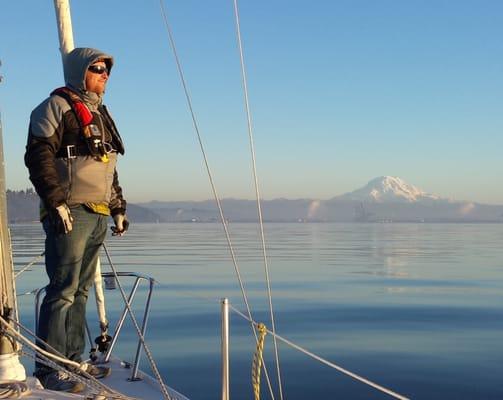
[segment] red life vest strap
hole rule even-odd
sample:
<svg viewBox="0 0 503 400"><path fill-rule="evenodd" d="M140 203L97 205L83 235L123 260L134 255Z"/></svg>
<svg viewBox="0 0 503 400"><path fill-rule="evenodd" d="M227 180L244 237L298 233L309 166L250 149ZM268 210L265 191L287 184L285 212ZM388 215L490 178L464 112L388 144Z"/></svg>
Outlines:
<svg viewBox="0 0 503 400"><path fill-rule="evenodd" d="M61 87L54 90L50 95L58 95L66 99L72 108L76 115L82 127L83 128L91 123L93 119L93 115L89 109L76 93L70 89L66 87Z"/></svg>

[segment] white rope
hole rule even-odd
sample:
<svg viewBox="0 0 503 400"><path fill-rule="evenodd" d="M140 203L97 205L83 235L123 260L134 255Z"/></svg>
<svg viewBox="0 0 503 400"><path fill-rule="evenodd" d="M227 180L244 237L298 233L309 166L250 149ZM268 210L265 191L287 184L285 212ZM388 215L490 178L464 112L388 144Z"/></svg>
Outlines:
<svg viewBox="0 0 503 400"><path fill-rule="evenodd" d="M4 315L4 306L7 305L6 286L4 273L3 268L0 268L0 315ZM0 240L0 257L1 257L4 251L2 247L2 244ZM3 260L0 259L0 261L3 265Z"/></svg>
<svg viewBox="0 0 503 400"><path fill-rule="evenodd" d="M267 288L267 290L272 331L275 333L276 331L273 307L271 286L266 247L263 220L263 215L261 207L261 200L256 163L256 159L251 116L248 91L247 79L241 33L239 13L237 0L234 0L234 10L236 26L236 31L238 43L241 69L242 81L249 139L252 163L252 167L256 197L261 242ZM283 400L283 395L279 356L276 337L274 334L273 338L277 375L280 399Z"/></svg>
<svg viewBox="0 0 503 400"><path fill-rule="evenodd" d="M18 339L27 344L32 348L41 354L49 358L51 358L63 364L65 364L71 367L79 369L80 368L80 364L74 361L68 359L61 355L49 352L36 344L32 342L22 334L14 329L4 318L0 317L0 322L4 325L4 329L10 332L11 336ZM41 339L33 335L39 341L45 345L50 346ZM22 326L20 323L16 323L17 326ZM30 331L26 328L23 328L27 331ZM55 349L51 348L51 350L56 351Z"/></svg>
<svg viewBox="0 0 503 400"><path fill-rule="evenodd" d="M55 369L70 375L72 378L81 382L88 386L97 390L104 390L115 398L128 399L133 399L116 391L99 381L91 375L86 372L87 367L87 363L78 363L68 359L61 355L59 355L47 351L36 344L12 327L4 318L0 317L0 323L4 325L7 334L15 340L20 341L30 348L38 353L36 359ZM18 327L24 330L53 351L57 353L57 351L21 324L13 320L12 320ZM66 365L83 374L85 377L75 373L70 369L66 369L51 360L59 362Z"/></svg>
<svg viewBox="0 0 503 400"><path fill-rule="evenodd" d="M248 315L253 320L243 281L240 272L232 243L218 193L213 178L204 146L188 89L174 40L174 36L169 23L163 0L160 0L160 4L161 12L168 35L170 45L173 52L179 75L181 81L193 124L208 176L212 190L219 212L220 220L222 224L233 264ZM274 396L266 367L264 362L264 371L272 399L274 400ZM258 336L254 325L252 323L251 327L258 344Z"/></svg>
<svg viewBox="0 0 503 400"><path fill-rule="evenodd" d="M404 400L409 400L408 398L397 393L373 382L367 379L331 362L292 342L287 339L268 330L269 334L276 336L279 340L301 352L318 361L328 366L337 370L342 373L355 379L372 387L397 399ZM237 309L231 304L229 304L231 309L243 318L247 320L255 325L258 325L258 323L254 321L250 321L246 315Z"/></svg>
<svg viewBox="0 0 503 400"><path fill-rule="evenodd" d="M19 398L29 395L31 391L26 383L27 382L10 382L8 383L4 383L0 384L0 399Z"/></svg>
<svg viewBox="0 0 503 400"><path fill-rule="evenodd" d="M133 311L131 308L125 292L120 282L117 272L106 245L103 242L103 246L111 268L117 283L127 309L134 326L136 330L141 343L144 349L146 355L149 361L153 372L157 380L158 380L161 391L165 399L171 400L171 397L157 367L157 366L148 346L147 345L143 335L134 315Z"/></svg>
<svg viewBox="0 0 503 400"><path fill-rule="evenodd" d="M101 390L106 392L107 398L128 399L134 400L135 399L118 392L99 381L91 375L86 372L87 363L84 362L79 364L65 358L56 350L44 341L36 336L33 332L21 324L17 323L17 326L25 331L48 348L55 353L40 351L42 349L23 335L16 331L16 336L12 339L22 341L26 346L37 352L36 356L24 351L23 350L22 355L28 356L43 364L48 366L55 370L57 370L84 384L89 388L96 390ZM71 369L67 369L53 360L61 361L64 364L75 363L77 367L71 364L70 365L75 371L79 370L84 376L76 373ZM57 352L60 356L56 355Z"/></svg>
<svg viewBox="0 0 503 400"><path fill-rule="evenodd" d="M36 288L32 290L27 292L22 293L18 293L17 296L18 297L24 296L27 295L32 295L36 294L39 290L39 288Z"/></svg>
<svg viewBox="0 0 503 400"><path fill-rule="evenodd" d="M91 400L90 395L93 395L92 400L110 400L114 399L123 400L139 400L138 398L125 395L110 388L98 381L93 377L84 371L81 372L88 377L80 375L64 368L58 364L43 356L31 354L23 351L23 356L27 356L38 362L58 371L64 375L62 376L67 376L74 380L81 382L86 386L90 393L88 392L89 400Z"/></svg>
<svg viewBox="0 0 503 400"><path fill-rule="evenodd" d="M41 258L45 255L45 251L44 251L24 267L14 275L14 277L15 279L24 272L37 262Z"/></svg>
<svg viewBox="0 0 503 400"><path fill-rule="evenodd" d="M12 264L8 265L8 249L3 248L4 243L7 244L9 243L8 239L4 241L0 240L0 261L2 264L2 268L0 268L0 315L4 315L5 307L8 307L8 287L6 277L6 272L7 268L12 268ZM0 220L0 232L3 228ZM8 232L3 232L4 235L8 235ZM0 127L0 135L1 133L1 125Z"/></svg>

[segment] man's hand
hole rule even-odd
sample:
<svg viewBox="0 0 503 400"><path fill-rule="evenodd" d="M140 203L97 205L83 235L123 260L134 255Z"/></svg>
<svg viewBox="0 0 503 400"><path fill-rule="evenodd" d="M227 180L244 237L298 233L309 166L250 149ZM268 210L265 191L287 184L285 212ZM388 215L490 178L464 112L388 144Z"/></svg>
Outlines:
<svg viewBox="0 0 503 400"><path fill-rule="evenodd" d="M112 236L123 236L127 230L129 226L129 222L125 214L117 214L113 216L115 226L111 227L112 232Z"/></svg>
<svg viewBox="0 0 503 400"><path fill-rule="evenodd" d="M73 221L73 217L71 215L69 207L65 203L49 211L49 216L52 226L53 224L54 229L57 234L67 234L72 231L73 226L72 225Z"/></svg>

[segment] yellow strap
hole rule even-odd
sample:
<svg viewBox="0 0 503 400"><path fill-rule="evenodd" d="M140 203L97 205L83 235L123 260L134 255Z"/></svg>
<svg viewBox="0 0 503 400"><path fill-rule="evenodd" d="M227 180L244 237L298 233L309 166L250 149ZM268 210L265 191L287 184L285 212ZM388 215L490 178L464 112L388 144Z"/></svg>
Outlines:
<svg viewBox="0 0 503 400"><path fill-rule="evenodd" d="M259 323L257 327L258 331L258 339L255 353L253 358L252 367L252 384L254 392L255 400L260 400L260 379L262 364L262 359L265 337L267 333L266 327L263 323Z"/></svg>
<svg viewBox="0 0 503 400"><path fill-rule="evenodd" d="M110 209L107 203L96 203L88 202L84 204L88 209L95 213L109 216L111 213L110 214Z"/></svg>

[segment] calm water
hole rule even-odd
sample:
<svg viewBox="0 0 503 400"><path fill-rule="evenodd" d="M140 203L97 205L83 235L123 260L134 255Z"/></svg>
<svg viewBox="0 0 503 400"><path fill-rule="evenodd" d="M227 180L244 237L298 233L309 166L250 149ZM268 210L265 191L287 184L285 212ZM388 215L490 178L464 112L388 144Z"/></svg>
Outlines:
<svg viewBox="0 0 503 400"><path fill-rule="evenodd" d="M267 224L266 230L277 330L283 336L341 366L414 399L503 399L503 225L417 224ZM121 271L139 271L158 279L147 339L167 383L193 399L216 399L220 394L220 332L219 299L226 296L242 311L244 306L221 226L217 224L137 224L124 238L110 238L107 243L114 262ZM279 348L285 399L385 399L389 398L281 344ZM237 257L255 319L268 323L264 272L257 227L251 224L231 224L230 229ZM250 381L250 369L254 345L248 324L235 314L231 316L231 399L249 399L253 397ZM22 267L43 250L43 235L39 225L14 225L12 231L16 269ZM46 283L43 267L40 263L18 280L18 292L23 293ZM33 295L19 297L23 322L32 325ZM125 333L117 352L126 359L132 359L134 335ZM113 327L119 312L118 291L109 292L109 316ZM272 342L269 336L266 342L266 361L273 376ZM96 320L92 298L88 308L90 321ZM146 296L143 289L138 295L138 311ZM110 270L107 261L102 257L103 270ZM264 385L261 398L270 398Z"/></svg>

